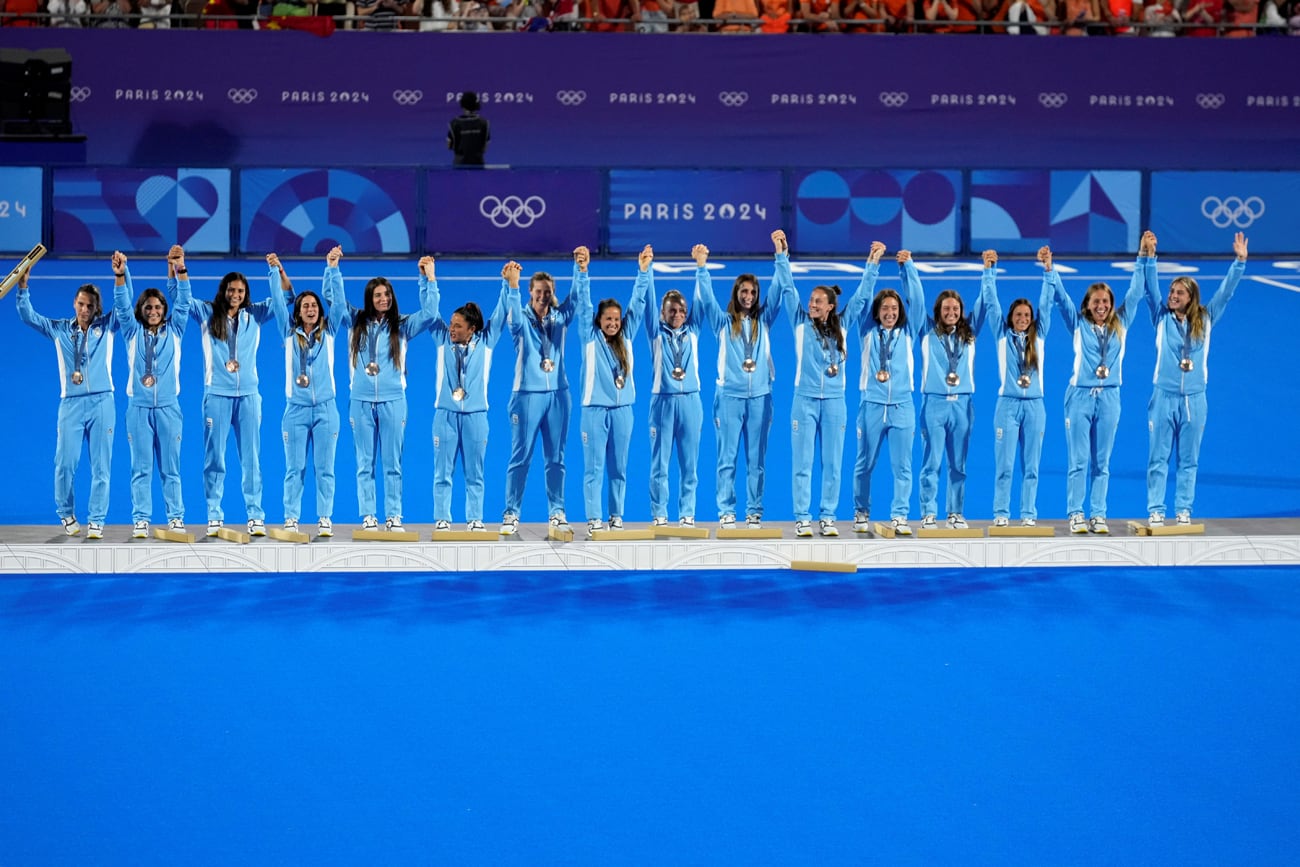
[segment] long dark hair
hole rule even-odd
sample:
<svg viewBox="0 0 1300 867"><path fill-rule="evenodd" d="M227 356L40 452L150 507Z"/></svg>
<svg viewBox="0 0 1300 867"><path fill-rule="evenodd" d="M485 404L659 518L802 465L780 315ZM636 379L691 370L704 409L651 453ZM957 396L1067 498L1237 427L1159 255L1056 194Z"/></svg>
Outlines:
<svg viewBox="0 0 1300 867"><path fill-rule="evenodd" d="M243 282L245 286L245 296L239 308L241 310L251 306L249 283L246 277L240 272L230 272L223 277L219 283L213 302L213 310L209 320L208 329L210 334L214 339L222 341L226 340L226 319L231 315L226 294L229 285L237 280Z"/></svg>
<svg viewBox="0 0 1300 867"><path fill-rule="evenodd" d="M755 301L751 318L751 341L758 341L758 321L762 310L760 289L758 278L753 274L746 273L738 276L733 283L731 295L727 310L731 320L731 329L733 338L740 337L741 322L744 314L739 303L739 293L741 285L746 282L752 283L755 290Z"/></svg>
<svg viewBox="0 0 1300 867"><path fill-rule="evenodd" d="M163 307L163 321L167 320L169 313L169 305L167 299L164 294L156 288L147 288L141 292L135 304L134 311L135 320L144 326L145 322L143 312L144 305L148 299L155 298L159 300Z"/></svg>
<svg viewBox="0 0 1300 867"><path fill-rule="evenodd" d="M600 326L600 320L604 312L611 307L619 310L621 317L623 310L621 304L613 298L608 298L600 302L593 318L593 325L597 331L605 340L616 360L624 371L628 371L629 369L624 338L625 330L625 320L621 319L618 333L612 337L605 335Z"/></svg>
<svg viewBox="0 0 1300 867"><path fill-rule="evenodd" d="M1027 367L1038 368L1038 359L1036 346L1037 336L1037 325L1034 308L1031 302L1025 298L1017 298L1011 304L1008 311L1005 324L1009 330L1013 329L1012 317L1017 308L1023 305L1028 307L1030 312L1030 324L1026 332L1026 341L1025 362Z"/></svg>
<svg viewBox="0 0 1300 867"><path fill-rule="evenodd" d="M960 341L967 343L974 343L974 335L965 314L964 302L959 293L950 289L941 291L935 301L933 309L933 318L936 324L936 330L941 334L946 332L941 331L941 312L942 302L949 298L957 299L959 306L959 316L954 330Z"/></svg>
<svg viewBox="0 0 1300 867"><path fill-rule="evenodd" d="M301 315L301 307L304 300L309 297L314 298L322 314L317 326L321 333L325 333L328 323L328 318L324 315L325 309L320 297L312 291L305 290L295 295L292 314L292 323L294 327L299 328L303 326Z"/></svg>
<svg viewBox="0 0 1300 867"><path fill-rule="evenodd" d="M475 333L482 331L484 324L483 316L480 308L473 302L467 302L453 312L453 315L460 315Z"/></svg>
<svg viewBox="0 0 1300 867"><path fill-rule="evenodd" d="M830 303L830 309L824 322L812 321L821 338L825 338L833 334L840 352L844 354L845 348L844 334L841 327L839 313L837 308L841 290L838 285L817 285L812 291L813 293L820 292L824 293Z"/></svg>
<svg viewBox="0 0 1300 867"><path fill-rule="evenodd" d="M377 287L386 286L392 299L389 308L382 316L386 323L389 333L389 356L395 366L400 363L400 317L397 298L390 281L383 277L374 277L364 287L364 304L362 315L355 320L352 329L350 341L350 357L353 363L360 354L361 348L369 323L381 316L374 306L374 294Z"/></svg>
<svg viewBox="0 0 1300 867"><path fill-rule="evenodd" d="M905 327L907 320L906 306L898 292L892 289L883 289L877 293L872 303L871 312L872 319L879 322L880 318L880 311L883 301L888 298L892 298L897 302L899 310L898 318L895 327Z"/></svg>

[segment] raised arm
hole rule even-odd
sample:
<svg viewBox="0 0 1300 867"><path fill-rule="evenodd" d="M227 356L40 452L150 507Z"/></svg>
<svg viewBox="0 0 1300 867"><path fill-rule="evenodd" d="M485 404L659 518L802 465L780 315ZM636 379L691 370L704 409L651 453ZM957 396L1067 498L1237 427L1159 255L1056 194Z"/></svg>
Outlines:
<svg viewBox="0 0 1300 867"><path fill-rule="evenodd" d="M770 326L776 315L777 309L784 309L792 325L797 325L803 312L793 281L789 258L788 243L785 234L782 230L776 230L771 235L774 245L774 271L768 299L764 312L764 321Z"/></svg>
<svg viewBox="0 0 1300 867"><path fill-rule="evenodd" d="M646 306L647 298L653 296L653 272L651 268L653 260L653 250L651 245L646 245L638 256L638 271L631 296L623 319L631 321L625 322L625 331L635 331L641 317L645 316L647 328L651 323L650 313Z"/></svg>
<svg viewBox="0 0 1300 867"><path fill-rule="evenodd" d="M702 244L696 244L692 249L691 254L697 266L694 299L694 309L700 311L700 317L715 334L722 328L727 316L721 308L713 292L710 273L707 268L708 248Z"/></svg>
<svg viewBox="0 0 1300 867"><path fill-rule="evenodd" d="M134 293L130 275L127 266L127 257L119 251L112 253L111 262L114 278L114 314L118 321L119 327L124 334L129 334L134 330L137 324L134 317L133 299Z"/></svg>
<svg viewBox="0 0 1300 867"><path fill-rule="evenodd" d="M485 326L483 338L489 346L495 346L507 327L513 304L514 309L518 307L518 293L517 288L512 290L507 281L503 279L496 305Z"/></svg>
<svg viewBox="0 0 1300 867"><path fill-rule="evenodd" d="M872 241L863 274L858 287L846 304L843 319L847 323L861 323L864 319L869 318L870 303L874 295L874 288L878 278L880 261L886 250L885 243L878 241Z"/></svg>
<svg viewBox="0 0 1300 867"><path fill-rule="evenodd" d="M1248 246L1246 238L1242 232L1237 232L1234 239L1233 250L1236 256L1234 261L1219 288L1206 305L1211 322L1217 322L1231 299L1240 280L1243 275L1248 255Z"/></svg>
<svg viewBox="0 0 1300 867"><path fill-rule="evenodd" d="M1067 328L1072 334L1078 327L1080 314L1078 308L1066 292L1060 278L1059 273L1054 268L1054 260L1049 246L1043 246L1038 253L1038 259L1044 268L1044 296L1048 291L1046 284L1050 284L1052 297Z"/></svg>
<svg viewBox="0 0 1300 867"><path fill-rule="evenodd" d="M900 276L903 286L903 293L909 308L907 320L907 331L914 336L918 334L926 318L924 290L910 252L906 250L899 250L895 256L900 268Z"/></svg>
<svg viewBox="0 0 1300 867"><path fill-rule="evenodd" d="M516 262L512 260L506 263L502 269L501 303L505 304L506 318L512 329L524 327L524 323L519 280L522 267Z"/></svg>
<svg viewBox="0 0 1300 867"><path fill-rule="evenodd" d="M984 269L981 278L981 289L977 304L977 312L982 306L984 315L991 319L995 325L995 331L1001 334L1003 319L1003 312L997 292L996 283L998 254L993 250L986 250L983 254Z"/></svg>
<svg viewBox="0 0 1300 867"><path fill-rule="evenodd" d="M590 250L585 246L580 246L574 249L574 265L572 287L570 294L559 306L559 310L566 324L572 322L575 315L582 315L576 306L585 299L587 313L585 318L589 320L591 307L588 267L590 260ZM574 297L579 290L583 293L583 297Z"/></svg>
<svg viewBox="0 0 1300 867"><path fill-rule="evenodd" d="M28 285L28 279L30 272L30 266L22 271L19 276L15 296L15 304L20 320L38 331L47 337L53 337L53 333L50 320L35 311L31 304Z"/></svg>
<svg viewBox="0 0 1300 867"><path fill-rule="evenodd" d="M1051 255L1049 247L1045 246L1038 251L1038 258L1045 268L1044 277L1036 312L1036 327L1040 336L1045 337L1050 327L1050 321L1049 308L1054 298L1055 288L1048 275L1051 269Z"/></svg>
<svg viewBox="0 0 1300 867"><path fill-rule="evenodd" d="M418 298L421 307L416 312L402 317L401 331L409 340L433 328L437 318L437 306L440 300L437 296L437 290L432 257L424 256L417 262ZM434 283L432 289L428 286L430 282Z"/></svg>
<svg viewBox="0 0 1300 867"><path fill-rule="evenodd" d="M293 333L293 324L291 314L285 297L286 293L292 297L292 285L276 253L269 253L266 257L268 268L268 283L271 308L274 315L281 335L287 336Z"/></svg>

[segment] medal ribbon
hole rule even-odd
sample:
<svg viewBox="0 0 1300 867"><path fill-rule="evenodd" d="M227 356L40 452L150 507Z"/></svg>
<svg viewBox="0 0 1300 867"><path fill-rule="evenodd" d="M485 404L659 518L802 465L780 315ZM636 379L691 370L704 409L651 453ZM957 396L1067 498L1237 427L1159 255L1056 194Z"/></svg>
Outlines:
<svg viewBox="0 0 1300 867"><path fill-rule="evenodd" d="M610 346L608 339L602 334L602 345L604 353L609 360L610 365L613 377L615 381L620 377L626 374L614 355ZM621 332L616 339L623 340Z"/></svg>
<svg viewBox="0 0 1300 867"><path fill-rule="evenodd" d="M306 375L308 368L308 357L316 342L316 336L319 330L319 327L308 334L304 334L300 328L298 332L299 358L299 375Z"/></svg>
<svg viewBox="0 0 1300 867"><path fill-rule="evenodd" d="M373 364L377 364L377 350L379 331L383 323L376 321L372 321L367 328L367 347L369 363Z"/></svg>
<svg viewBox="0 0 1300 867"><path fill-rule="evenodd" d="M684 330L680 332L675 332L667 326L663 324L662 332L669 346L673 367L673 369L684 368L684 358L685 342L684 340L685 334Z"/></svg>
<svg viewBox="0 0 1300 867"><path fill-rule="evenodd" d="M469 348L468 343L463 346L453 344L456 363L456 376L454 389L460 390L464 391L464 376Z"/></svg>
<svg viewBox="0 0 1300 867"><path fill-rule="evenodd" d="M1099 364L1103 366L1107 366L1107 352L1109 340L1111 336L1111 330L1103 325L1098 325L1094 324L1093 328L1098 340L1100 361Z"/></svg>
<svg viewBox="0 0 1300 867"><path fill-rule="evenodd" d="M156 353L156 345L159 338L158 333L146 330L144 334L145 340L145 364L144 376L148 377L153 375Z"/></svg>
<svg viewBox="0 0 1300 867"><path fill-rule="evenodd" d="M757 341L754 337L753 332L757 325L756 321L747 316L742 319L741 328L741 339L746 359L757 360L755 356L755 350Z"/></svg>
<svg viewBox="0 0 1300 867"><path fill-rule="evenodd" d="M958 365L961 355L962 343L954 331L953 333L940 336L940 342L946 353L948 360L948 373L952 374L956 373Z"/></svg>
<svg viewBox="0 0 1300 867"><path fill-rule="evenodd" d="M1181 361L1185 362L1190 361L1191 356L1190 333L1190 318L1184 318L1181 322L1174 316L1174 323L1181 339Z"/></svg>
<svg viewBox="0 0 1300 867"><path fill-rule="evenodd" d="M551 326L549 312L546 317L539 317L534 308L530 305L529 310L532 315L531 320L534 327L539 334L542 358L548 360L551 356L551 351L552 343L550 330Z"/></svg>
<svg viewBox="0 0 1300 867"><path fill-rule="evenodd" d="M1027 344L1025 340L1026 334L1018 332L1012 332L1010 336L1016 351L1016 356L1018 376L1025 376L1028 374L1027 363Z"/></svg>
<svg viewBox="0 0 1300 867"><path fill-rule="evenodd" d="M240 318L240 312L236 311L233 317L230 317L230 323L227 332L226 345L227 343L229 360L233 361L237 360L237 340Z"/></svg>
<svg viewBox="0 0 1300 867"><path fill-rule="evenodd" d="M887 329L883 325L878 327L878 337L880 361L879 369L888 371L892 356L893 350L901 329Z"/></svg>
<svg viewBox="0 0 1300 867"><path fill-rule="evenodd" d="M86 360L83 356L84 352L88 347L88 333L82 330L75 322L73 327L74 359L74 373L80 374L83 364Z"/></svg>

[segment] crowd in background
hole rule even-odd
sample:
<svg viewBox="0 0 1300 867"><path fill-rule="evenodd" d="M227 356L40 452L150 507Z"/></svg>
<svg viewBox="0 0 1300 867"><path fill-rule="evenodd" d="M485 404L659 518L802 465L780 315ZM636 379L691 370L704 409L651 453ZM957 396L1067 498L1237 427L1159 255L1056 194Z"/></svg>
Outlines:
<svg viewBox="0 0 1300 867"><path fill-rule="evenodd" d="M239 28L280 27L420 31L540 31L772 33L981 33L1022 35L1192 37L1252 37L1258 35L1300 35L1300 0L1061 0L686 0L334 0L273 0L0 0L0 26L100 27L153 29L175 27Z"/></svg>

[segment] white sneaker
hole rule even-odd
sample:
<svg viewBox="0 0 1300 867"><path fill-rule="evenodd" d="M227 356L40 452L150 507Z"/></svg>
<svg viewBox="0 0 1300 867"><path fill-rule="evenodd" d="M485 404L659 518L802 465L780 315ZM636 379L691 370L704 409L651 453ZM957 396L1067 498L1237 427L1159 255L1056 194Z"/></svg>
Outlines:
<svg viewBox="0 0 1300 867"><path fill-rule="evenodd" d="M386 518L385 527L388 532L404 532L404 528L401 515Z"/></svg>
<svg viewBox="0 0 1300 867"><path fill-rule="evenodd" d="M1110 534L1105 516L1094 516L1089 523L1090 533L1101 535L1105 535Z"/></svg>
<svg viewBox="0 0 1300 867"><path fill-rule="evenodd" d="M86 539L103 539L103 525L95 522L88 522Z"/></svg>
<svg viewBox="0 0 1300 867"><path fill-rule="evenodd" d="M134 523L132 533L132 538L139 539L147 538L149 534L149 525L147 521L138 521Z"/></svg>
<svg viewBox="0 0 1300 867"><path fill-rule="evenodd" d="M1088 530L1087 524L1082 513L1075 513L1069 516L1069 532L1073 534L1086 534Z"/></svg>
<svg viewBox="0 0 1300 867"><path fill-rule="evenodd" d="M624 529L623 522L621 517L611 516L609 520L609 530L621 531Z"/></svg>
<svg viewBox="0 0 1300 867"><path fill-rule="evenodd" d="M566 531L570 530L565 513L562 510L552 515L549 520L549 524L557 530Z"/></svg>
<svg viewBox="0 0 1300 867"><path fill-rule="evenodd" d="M168 529L172 531L184 533L186 530L183 519L177 518L173 518L168 523Z"/></svg>
<svg viewBox="0 0 1300 867"><path fill-rule="evenodd" d="M499 535L503 535L507 536L517 534L519 521L517 515L507 513L503 517L501 526L499 530Z"/></svg>
<svg viewBox="0 0 1300 867"><path fill-rule="evenodd" d="M995 527L1009 527L1009 519L1004 516L1000 516L995 518L993 525Z"/></svg>
<svg viewBox="0 0 1300 867"><path fill-rule="evenodd" d="M372 515L368 515L363 518L362 525L362 531L379 531L379 525L376 517Z"/></svg>
<svg viewBox="0 0 1300 867"><path fill-rule="evenodd" d="M810 521L796 521L795 526L795 536L802 538L811 538L813 535Z"/></svg>
<svg viewBox="0 0 1300 867"><path fill-rule="evenodd" d="M762 523L761 515L751 514L746 517L746 523L747 529L761 529Z"/></svg>
<svg viewBox="0 0 1300 867"><path fill-rule="evenodd" d="M694 517L684 516L679 519L679 526L683 528L695 528L695 521Z"/></svg>
<svg viewBox="0 0 1300 867"><path fill-rule="evenodd" d="M839 533L833 518L819 519L819 531L821 536L826 537L838 537Z"/></svg>
<svg viewBox="0 0 1300 867"><path fill-rule="evenodd" d="M735 524L736 522L734 514L724 514L719 521L719 527L726 530L735 529Z"/></svg>
<svg viewBox="0 0 1300 867"><path fill-rule="evenodd" d="M451 527L450 522L443 519L435 521L434 531L450 531Z"/></svg>
<svg viewBox="0 0 1300 867"><path fill-rule="evenodd" d="M266 536L264 521L260 519L250 519L247 524L249 535L262 537Z"/></svg>
<svg viewBox="0 0 1300 867"><path fill-rule="evenodd" d="M588 537L589 539L593 537L595 532L605 529L601 519L590 519L588 522ZM552 519L552 523L554 523L554 519Z"/></svg>
<svg viewBox="0 0 1300 867"><path fill-rule="evenodd" d="M474 520L467 523L467 530L471 532L486 532L483 522L479 520Z"/></svg>
<svg viewBox="0 0 1300 867"><path fill-rule="evenodd" d="M960 513L951 513L947 519L947 526L951 529L963 530L968 529L968 524L964 518Z"/></svg>
<svg viewBox="0 0 1300 867"><path fill-rule="evenodd" d="M922 518L921 529L925 530L937 529L937 524L935 515L927 515Z"/></svg>
<svg viewBox="0 0 1300 867"><path fill-rule="evenodd" d="M1021 521L1021 527L1036 527L1036 519L1032 517L1024 517Z"/></svg>
<svg viewBox="0 0 1300 867"><path fill-rule="evenodd" d="M655 527L664 526L668 526L668 520L666 516L657 516L652 519L651 525Z"/></svg>
<svg viewBox="0 0 1300 867"><path fill-rule="evenodd" d="M859 511L855 513L853 528L854 533L865 533L869 532L869 526L870 520L867 513Z"/></svg>
<svg viewBox="0 0 1300 867"><path fill-rule="evenodd" d="M1190 525L1191 523L1190 511L1181 511L1176 514L1176 524L1182 526Z"/></svg>
<svg viewBox="0 0 1300 867"><path fill-rule="evenodd" d="M70 516L61 520L63 530L67 536L75 536L79 534L81 529L80 525L75 516Z"/></svg>
<svg viewBox="0 0 1300 867"><path fill-rule="evenodd" d="M892 526L896 535L909 536L914 534L906 516L896 516L891 519Z"/></svg>
<svg viewBox="0 0 1300 867"><path fill-rule="evenodd" d="M1153 528L1158 527L1164 527L1164 515L1160 513L1152 513L1149 515L1148 526Z"/></svg>
<svg viewBox="0 0 1300 867"><path fill-rule="evenodd" d="M326 517L320 517L318 525L318 536L327 538L333 536L332 522L330 518Z"/></svg>
<svg viewBox="0 0 1300 867"><path fill-rule="evenodd" d="M283 529L286 531L295 533L299 532L299 522L295 519L288 519L284 522Z"/></svg>
<svg viewBox="0 0 1300 867"><path fill-rule="evenodd" d="M215 537L218 535L218 531L223 528L223 521L219 520L209 520L207 527L206 536L209 537Z"/></svg>

